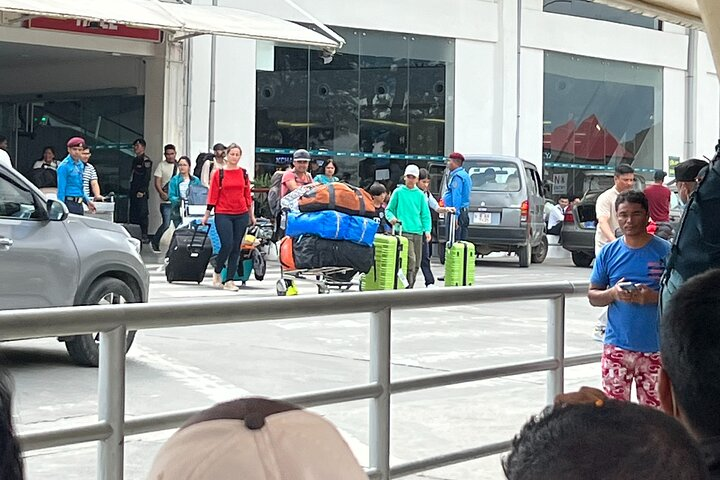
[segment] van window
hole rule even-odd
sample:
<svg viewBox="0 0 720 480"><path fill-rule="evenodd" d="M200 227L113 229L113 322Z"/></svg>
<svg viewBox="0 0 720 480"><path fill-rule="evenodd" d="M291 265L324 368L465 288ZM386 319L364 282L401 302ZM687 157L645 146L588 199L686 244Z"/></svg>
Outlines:
<svg viewBox="0 0 720 480"><path fill-rule="evenodd" d="M499 192L505 191L514 192L520 191L521 183L517 166L511 162L488 161L465 161L464 166L469 174L472 181L472 191Z"/></svg>
<svg viewBox="0 0 720 480"><path fill-rule="evenodd" d="M528 168L525 169L526 173L526 177L528 181L528 187L531 195L538 195L539 190L539 186L537 185L537 181L534 175L532 170Z"/></svg>

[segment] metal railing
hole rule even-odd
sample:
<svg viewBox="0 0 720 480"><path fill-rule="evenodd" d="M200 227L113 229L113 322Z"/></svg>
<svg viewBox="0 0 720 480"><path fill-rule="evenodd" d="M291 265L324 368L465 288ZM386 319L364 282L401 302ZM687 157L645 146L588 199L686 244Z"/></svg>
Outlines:
<svg viewBox="0 0 720 480"><path fill-rule="evenodd" d="M102 480L121 480L123 476L124 437L176 428L201 409L178 411L125 419L125 334L127 330L266 321L298 318L310 312L315 316L336 316L361 313L371 313L369 383L343 388L299 394L281 399L307 407L334 404L365 399L371 400L369 428L370 478L384 480L400 477L503 452L509 448L509 441L476 447L401 464L390 467L390 419L391 395L401 393L534 372L547 371L547 403L564 390L564 368L600 361L600 353L565 358L565 297L585 295L588 285L584 282L556 282L552 283L506 285L409 291L348 293L343 295L253 299L233 299L185 302L180 310L173 304L159 303L5 311L0 312L0 341L61 336L100 331L100 345L98 423L21 435L21 443L25 451L99 441L97 477ZM547 357L533 361L415 377L396 381L391 381L391 318L393 310L508 302L524 300L547 300Z"/></svg>

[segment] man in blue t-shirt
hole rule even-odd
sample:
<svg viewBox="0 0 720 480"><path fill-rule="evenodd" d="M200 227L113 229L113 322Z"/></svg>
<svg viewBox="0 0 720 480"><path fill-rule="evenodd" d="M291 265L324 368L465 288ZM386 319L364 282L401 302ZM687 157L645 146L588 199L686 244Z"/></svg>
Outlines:
<svg viewBox="0 0 720 480"><path fill-rule="evenodd" d="M658 301L659 281L664 268L665 260L670 251L670 243L648 233L646 229L649 219L648 200L642 192L627 191L620 194L615 201L615 210L623 236L603 247L595 260L588 297L592 306L603 307L608 306L608 321L602 358L602 383L605 394L614 399L629 401L633 381L635 382L639 404L655 407L660 407L657 390L657 383L660 370Z"/></svg>

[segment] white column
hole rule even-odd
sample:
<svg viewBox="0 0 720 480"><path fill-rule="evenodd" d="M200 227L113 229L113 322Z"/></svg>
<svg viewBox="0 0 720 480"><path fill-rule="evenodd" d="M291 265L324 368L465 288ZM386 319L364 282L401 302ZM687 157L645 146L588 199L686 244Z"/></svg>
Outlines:
<svg viewBox="0 0 720 480"><path fill-rule="evenodd" d="M502 0L498 5L499 37L495 67L498 76L501 80L496 87L496 94L499 100L495 105L495 118L499 121L496 125L496 139L493 153L509 155L515 155L516 143L518 92L518 14L519 0Z"/></svg>
<svg viewBox="0 0 720 480"><path fill-rule="evenodd" d="M501 101L496 89L502 84L502 76L494 69L495 43L457 39L455 45L455 69L454 142L454 150L464 153L490 153L495 151L494 139L501 119L497 118L495 105Z"/></svg>
<svg viewBox="0 0 720 480"><path fill-rule="evenodd" d="M256 99L256 41L223 37L217 37L217 57L216 88L217 102L215 108L215 131L216 139L211 139L212 143L221 142L226 145L233 142L239 144L244 152L240 164L249 171L250 177L254 175Z"/></svg>
<svg viewBox="0 0 720 480"><path fill-rule="evenodd" d="M165 116L165 76L166 60L164 56L146 58L145 75L145 99L144 138L147 143L146 153L153 162L153 172L159 161L163 161L163 149L165 137L164 130L166 121ZM151 178L149 184L149 224L148 235L154 234L161 221L159 209L159 197L153 186L153 179Z"/></svg>

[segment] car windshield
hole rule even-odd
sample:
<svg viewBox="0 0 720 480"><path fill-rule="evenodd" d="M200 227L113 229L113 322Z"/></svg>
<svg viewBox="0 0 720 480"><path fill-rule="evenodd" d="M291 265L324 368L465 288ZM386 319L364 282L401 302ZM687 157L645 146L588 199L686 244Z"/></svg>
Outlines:
<svg viewBox="0 0 720 480"><path fill-rule="evenodd" d="M487 192L498 191L509 191L516 192L520 190L521 184L517 166L509 162L487 161L466 161L464 165L469 174L472 181L472 191L483 191Z"/></svg>

